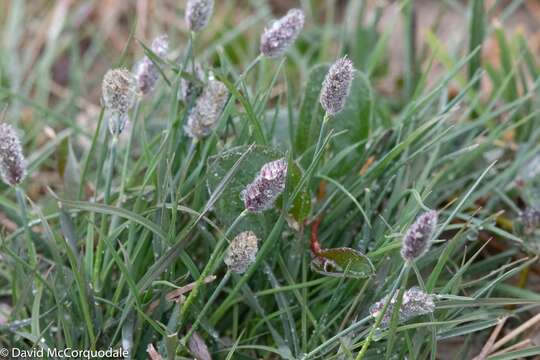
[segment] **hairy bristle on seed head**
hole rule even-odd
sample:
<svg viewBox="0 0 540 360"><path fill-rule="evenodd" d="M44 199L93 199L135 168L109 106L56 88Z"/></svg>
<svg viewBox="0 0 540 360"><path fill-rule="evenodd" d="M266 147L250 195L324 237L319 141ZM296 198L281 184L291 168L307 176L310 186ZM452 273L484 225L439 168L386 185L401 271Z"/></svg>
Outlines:
<svg viewBox="0 0 540 360"><path fill-rule="evenodd" d="M183 100L188 105L193 103L198 97L201 93L203 88L202 84L203 84L205 76L203 68L199 63L195 63L193 66L189 65L186 70L193 78L193 80L189 79L181 78L180 83L179 95L179 99Z"/></svg>
<svg viewBox="0 0 540 360"><path fill-rule="evenodd" d="M274 206L275 201L285 188L288 167L286 159L280 159L268 163L263 166L252 183L248 184L241 194L241 197L247 210L251 212L261 212L269 209Z"/></svg>
<svg viewBox="0 0 540 360"><path fill-rule="evenodd" d="M200 139L209 135L213 130L217 124L220 117L227 102L229 93L227 87L221 82L217 80L210 80L204 88L202 93L197 100L194 107L189 114L185 130L188 136L195 139Z"/></svg>
<svg viewBox="0 0 540 360"><path fill-rule="evenodd" d="M330 68L323 82L320 97L320 102L324 110L331 115L335 115L343 110L348 96L349 96L351 86L354 75L354 66L351 60L346 57L337 60Z"/></svg>
<svg viewBox="0 0 540 360"><path fill-rule="evenodd" d="M405 322L415 317L422 315L433 313L435 310L434 296L426 293L417 287L412 287L404 292L401 305L398 311L398 318L399 322ZM393 310L397 301L397 293L395 293L388 305L386 311L382 317L381 324L383 328L389 326L392 318ZM370 308L370 313L373 318L377 318L383 309L385 304L388 300L388 295L374 304Z"/></svg>
<svg viewBox="0 0 540 360"><path fill-rule="evenodd" d="M519 221L522 225L525 234L529 235L535 232L540 226L540 209L532 207L528 207L523 211L519 214Z"/></svg>
<svg viewBox="0 0 540 360"><path fill-rule="evenodd" d="M401 255L405 261L413 261L420 257L428 251L430 247L433 234L438 220L438 216L436 210L430 210L420 215L416 220L409 228L402 240Z"/></svg>
<svg viewBox="0 0 540 360"><path fill-rule="evenodd" d="M255 234L250 231L246 231L237 235L231 242L225 254L224 261L225 263L232 272L239 273L244 273L255 260L258 249L258 240Z"/></svg>
<svg viewBox="0 0 540 360"><path fill-rule="evenodd" d="M145 55L134 67L134 74L137 81L139 92L145 96L151 93L154 89L160 75L159 70L154 62ZM154 39L151 46L152 51L161 58L167 57L169 45L167 35L162 35Z"/></svg>
<svg viewBox="0 0 540 360"><path fill-rule="evenodd" d="M271 58L282 56L293 43L299 35L304 26L305 18L303 11L299 9L291 9L286 15L270 24L264 31L261 36L260 52L264 55Z"/></svg>
<svg viewBox="0 0 540 360"><path fill-rule="evenodd" d="M153 39L151 46L151 49L155 54L161 58L163 58L167 56L169 49L169 39L168 35L164 34L160 35Z"/></svg>
<svg viewBox="0 0 540 360"><path fill-rule="evenodd" d="M192 31L196 32L200 31L205 28L208 24L213 12L214 4L214 0L188 0L186 6L185 19L189 29Z"/></svg>
<svg viewBox="0 0 540 360"><path fill-rule="evenodd" d="M108 110L123 113L127 113L132 108L136 101L138 94L137 90L138 86L137 80L133 74L127 69L120 68L109 70L104 76L102 84L102 98L103 104Z"/></svg>
<svg viewBox="0 0 540 360"><path fill-rule="evenodd" d="M0 123L0 175L5 183L11 186L15 186L21 183L24 179L26 175L26 164L19 138L15 129L11 125L4 123Z"/></svg>

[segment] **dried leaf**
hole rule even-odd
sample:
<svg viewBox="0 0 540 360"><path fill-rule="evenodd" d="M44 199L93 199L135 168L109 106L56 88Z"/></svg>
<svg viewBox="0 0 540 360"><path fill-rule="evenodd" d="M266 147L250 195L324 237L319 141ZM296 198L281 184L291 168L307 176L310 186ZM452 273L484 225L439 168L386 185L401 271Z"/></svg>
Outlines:
<svg viewBox="0 0 540 360"><path fill-rule="evenodd" d="M189 284L188 284L168 293L165 298L169 301L172 301L181 303L182 302L184 297L183 294L187 293L193 289L196 283L197 282L193 282ZM214 275L210 275L203 280L203 283L206 284L213 282L216 278L216 276Z"/></svg>
<svg viewBox="0 0 540 360"><path fill-rule="evenodd" d="M194 357L198 360L213 360L210 354L207 346L203 338L195 331L188 341L188 346L189 350Z"/></svg>
<svg viewBox="0 0 540 360"><path fill-rule="evenodd" d="M147 348L147 353L148 353L151 360L163 360L162 356L158 353L154 346L150 343Z"/></svg>

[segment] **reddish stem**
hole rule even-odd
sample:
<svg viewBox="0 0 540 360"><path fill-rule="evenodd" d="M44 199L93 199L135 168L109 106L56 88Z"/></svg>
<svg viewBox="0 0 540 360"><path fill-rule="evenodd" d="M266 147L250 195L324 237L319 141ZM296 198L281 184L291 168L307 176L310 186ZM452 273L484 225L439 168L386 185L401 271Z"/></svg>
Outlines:
<svg viewBox="0 0 540 360"><path fill-rule="evenodd" d="M311 246L311 250L314 255L318 255L321 251L321 247L318 238L318 231L321 220L319 217L312 222L311 227L311 240L310 244Z"/></svg>

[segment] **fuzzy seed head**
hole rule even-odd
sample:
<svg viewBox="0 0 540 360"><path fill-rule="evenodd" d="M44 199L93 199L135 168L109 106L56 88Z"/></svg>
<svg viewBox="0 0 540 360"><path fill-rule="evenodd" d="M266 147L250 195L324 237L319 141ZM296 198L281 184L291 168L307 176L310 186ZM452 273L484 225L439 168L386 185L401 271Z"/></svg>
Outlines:
<svg viewBox="0 0 540 360"><path fill-rule="evenodd" d="M299 9L291 9L285 16L269 24L261 36L260 52L264 55L273 58L282 56L295 41L299 35L304 26L305 18L303 11Z"/></svg>
<svg viewBox="0 0 540 360"><path fill-rule="evenodd" d="M108 110L126 114L133 106L137 100L138 92L138 82L134 75L128 69L111 69L105 75L102 84L102 98L103 104Z"/></svg>
<svg viewBox="0 0 540 360"><path fill-rule="evenodd" d="M185 16L185 20L188 26L191 31L198 32L205 28L208 24L213 11L214 5L214 0L188 0L187 3Z"/></svg>
<svg viewBox="0 0 540 360"><path fill-rule="evenodd" d="M169 48L169 39L167 35L166 34L162 34L153 40L151 45L151 49L155 54L161 58L165 58L168 54Z"/></svg>
<svg viewBox="0 0 540 360"><path fill-rule="evenodd" d="M532 207L529 207L519 214L519 220L523 227L524 233L528 235L533 234L540 226L540 210Z"/></svg>
<svg viewBox="0 0 540 360"><path fill-rule="evenodd" d="M320 102L325 111L331 115L335 115L343 110L348 96L349 96L351 86L354 75L354 66L351 60L346 57L337 60L330 68L323 82L320 97Z"/></svg>
<svg viewBox="0 0 540 360"><path fill-rule="evenodd" d="M402 241L401 254L404 260L409 261L414 261L426 253L430 247L433 234L438 220L438 216L436 210L432 210L421 214L409 228Z"/></svg>
<svg viewBox="0 0 540 360"><path fill-rule="evenodd" d="M280 159L268 163L263 166L252 183L248 184L245 189L241 192L241 198L244 202L245 207L248 211L255 212L261 212L272 208L278 196L282 193L285 188L288 167L286 159Z"/></svg>
<svg viewBox="0 0 540 360"><path fill-rule="evenodd" d="M435 309L434 296L426 293L417 287L412 287L404 292L401 305L399 311L399 322L405 322L415 317L422 315L433 313ZM381 325L384 328L390 325L394 307L397 302L397 292L392 298L382 318ZM374 319L379 315L388 299L388 295L374 304L370 308L370 313Z"/></svg>
<svg viewBox="0 0 540 360"><path fill-rule="evenodd" d="M5 183L11 186L15 186L21 183L24 179L26 175L26 164L19 138L15 129L11 125L4 123L0 123L0 175Z"/></svg>
<svg viewBox="0 0 540 360"><path fill-rule="evenodd" d="M225 263L231 271L239 274L244 273L255 260L258 249L258 240L255 234L250 231L246 231L237 235L231 242L225 254L224 261Z"/></svg>
<svg viewBox="0 0 540 360"><path fill-rule="evenodd" d="M202 67L199 63L195 63L193 67L192 66L188 66L187 70L191 72L191 74L196 81L194 81L183 78L180 81L179 98L185 102L186 104L190 104L195 101L202 91L202 86L199 84L204 82L205 75Z"/></svg>
<svg viewBox="0 0 540 360"><path fill-rule="evenodd" d="M203 90L189 116L185 128L187 135L195 139L200 139L209 135L215 127L222 113L227 101L229 93L227 88L222 82L215 80L210 80Z"/></svg>
<svg viewBox="0 0 540 360"><path fill-rule="evenodd" d="M134 67L134 74L137 81L139 92L144 96L150 94L154 89L156 84L159 79L160 74L158 69L154 62L145 55ZM165 58L168 52L169 44L167 35L161 35L153 40L151 47L152 51L161 58Z"/></svg>

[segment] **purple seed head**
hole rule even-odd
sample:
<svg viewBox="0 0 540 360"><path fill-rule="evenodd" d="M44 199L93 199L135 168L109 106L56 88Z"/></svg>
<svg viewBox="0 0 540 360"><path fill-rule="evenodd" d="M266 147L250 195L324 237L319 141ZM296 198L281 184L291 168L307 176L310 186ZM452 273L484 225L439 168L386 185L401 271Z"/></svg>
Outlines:
<svg viewBox="0 0 540 360"><path fill-rule="evenodd" d="M431 244L432 237L438 220L438 216L436 210L431 210L420 215L410 227L402 240L401 255L405 261L413 261L420 257L428 251Z"/></svg>
<svg viewBox="0 0 540 360"><path fill-rule="evenodd" d="M325 111L331 115L335 115L343 110L348 96L349 95L355 69L351 60L346 57L337 60L330 68L323 82L320 97L320 102Z"/></svg>
<svg viewBox="0 0 540 360"><path fill-rule="evenodd" d="M210 80L204 88L202 93L197 100L194 107L190 112L185 129L188 136L195 139L200 139L209 135L216 126L228 99L229 92L226 86L222 82L215 80Z"/></svg>
<svg viewBox="0 0 540 360"><path fill-rule="evenodd" d="M22 147L16 131L11 125L4 123L0 123L0 175L5 183L11 186L15 186L21 183L24 179L26 175L26 162L22 151Z"/></svg>
<svg viewBox="0 0 540 360"><path fill-rule="evenodd" d="M304 25L305 19L303 11L299 9L291 9L284 17L273 22L266 28L261 36L260 52L264 55L273 58L282 56L293 43L299 35Z"/></svg>
<svg viewBox="0 0 540 360"><path fill-rule="evenodd" d="M239 274L244 273L255 260L258 249L258 240L255 234L250 231L246 231L237 235L231 242L225 254L224 262L231 271Z"/></svg>
<svg viewBox="0 0 540 360"><path fill-rule="evenodd" d="M165 58L168 54L169 48L169 40L168 35L164 34L162 34L153 40L151 45L151 49L155 54L161 58Z"/></svg>
<svg viewBox="0 0 540 360"><path fill-rule="evenodd" d="M540 174L540 153L536 155L525 164L520 170L518 178L521 180L528 182L537 178Z"/></svg>
<svg viewBox="0 0 540 360"><path fill-rule="evenodd" d="M533 207L529 207L519 214L519 222L522 224L524 233L530 235L534 233L540 226L540 210Z"/></svg>
<svg viewBox="0 0 540 360"><path fill-rule="evenodd" d="M187 3L185 15L185 20L188 26L191 31L198 32L205 28L208 24L213 11L214 5L214 0L188 0Z"/></svg>
<svg viewBox="0 0 540 360"><path fill-rule="evenodd" d="M248 184L241 194L241 197L247 210L253 212L261 212L266 210L272 208L276 199L283 191L285 187L288 167L286 159L280 159L268 163L263 166L252 183Z"/></svg>
<svg viewBox="0 0 540 360"><path fill-rule="evenodd" d="M134 66L134 73L137 80L138 88L140 93L145 96L153 91L160 75L159 70L152 60L145 56ZM165 58L168 52L169 44L167 35L162 35L154 39L151 46L152 51L161 58Z"/></svg>
<svg viewBox="0 0 540 360"><path fill-rule="evenodd" d="M137 80L133 74L127 69L111 69L105 75L102 84L102 101L104 106L110 111L122 113L127 113L132 108L136 101L138 96L138 85Z"/></svg>
<svg viewBox="0 0 540 360"><path fill-rule="evenodd" d="M405 322L415 317L422 315L433 313L435 309L434 296L426 293L417 287L413 287L405 291L399 311L399 322ZM392 298L382 318L381 325L384 328L390 325L394 307L397 301L397 292ZM388 299L388 295L374 304L370 308L370 313L374 319L379 315Z"/></svg>
<svg viewBox="0 0 540 360"><path fill-rule="evenodd" d="M179 99L183 100L185 104L189 104L193 103L202 92L202 88L201 84L204 82L205 76L204 71L202 67L199 63L195 63L193 67L188 65L187 69L195 80L191 80L183 78L180 80Z"/></svg>

